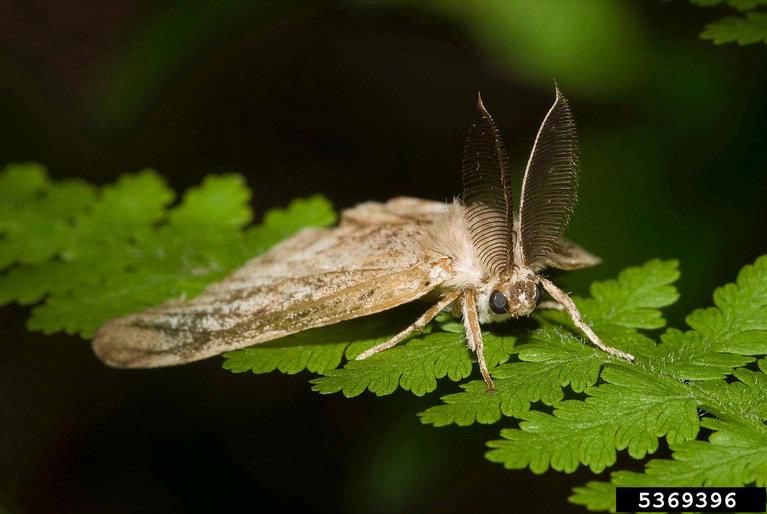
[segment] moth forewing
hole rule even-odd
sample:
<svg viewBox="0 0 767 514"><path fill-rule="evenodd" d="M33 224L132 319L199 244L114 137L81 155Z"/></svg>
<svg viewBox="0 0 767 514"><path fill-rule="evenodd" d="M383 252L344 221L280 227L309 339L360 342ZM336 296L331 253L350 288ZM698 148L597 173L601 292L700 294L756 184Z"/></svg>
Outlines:
<svg viewBox="0 0 767 514"><path fill-rule="evenodd" d="M424 250L423 240L428 227L448 209L444 204L417 199L400 199L381 204L371 203L355 207L337 228L305 230L251 261L222 281L211 285L199 296L189 301L172 300L160 306L110 321L98 330L93 343L94 351L105 363L117 367L151 367L181 364L286 336L297 332L383 311L417 299L429 293L452 275L449 261Z"/></svg>

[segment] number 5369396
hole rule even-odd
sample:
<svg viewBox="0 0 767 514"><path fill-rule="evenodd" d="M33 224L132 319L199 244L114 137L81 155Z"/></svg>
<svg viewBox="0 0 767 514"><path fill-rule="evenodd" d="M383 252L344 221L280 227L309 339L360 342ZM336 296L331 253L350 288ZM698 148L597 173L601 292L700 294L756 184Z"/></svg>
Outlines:
<svg viewBox="0 0 767 514"><path fill-rule="evenodd" d="M724 495L717 491L680 492L676 491L667 493L660 491L651 492L647 491L641 491L639 495L638 507L644 509L651 508L656 509L699 508L697 509L710 508L717 508L724 506L730 509L735 508L736 504L736 492L731 492Z"/></svg>

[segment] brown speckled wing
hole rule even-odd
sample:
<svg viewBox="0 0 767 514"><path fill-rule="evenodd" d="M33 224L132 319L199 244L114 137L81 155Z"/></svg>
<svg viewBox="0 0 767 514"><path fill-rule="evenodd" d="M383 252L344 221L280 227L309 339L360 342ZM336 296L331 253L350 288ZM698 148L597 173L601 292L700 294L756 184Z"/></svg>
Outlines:
<svg viewBox="0 0 767 514"><path fill-rule="evenodd" d="M429 292L451 275L445 262L424 252L422 241L425 229L444 208L444 204L409 198L399 198L385 204L366 203L344 212L340 226L332 229L307 229L279 244L263 255L253 259L222 281L211 285L199 296L189 301L172 300L154 308L110 321L98 330L93 343L94 352L107 364L118 367L152 367L181 364L275 339L305 330L383 311L414 300Z"/></svg>

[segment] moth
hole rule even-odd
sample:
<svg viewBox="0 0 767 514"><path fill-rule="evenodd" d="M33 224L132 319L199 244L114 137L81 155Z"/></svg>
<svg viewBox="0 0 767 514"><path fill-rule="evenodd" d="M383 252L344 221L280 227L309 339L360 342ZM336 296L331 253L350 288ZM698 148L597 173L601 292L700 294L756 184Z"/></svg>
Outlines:
<svg viewBox="0 0 767 514"><path fill-rule="evenodd" d="M367 350L356 358L363 359L394 346L421 330L444 309L462 318L469 349L476 353L479 368L489 391L495 389L484 355L481 325L526 316L539 306L562 308L594 345L615 356L632 361L632 355L606 345L583 319L571 298L541 273L546 268L573 270L597 264L601 260L562 236L576 204L579 167L576 127L568 100L555 87L555 100L540 125L522 179L518 214L513 210L509 159L497 127L478 94L475 116L467 134L462 160L463 196L451 204L401 196L384 203L368 202L343 211L338 227L327 229L305 229L254 259L192 300L176 299L144 311L109 321L99 329L92 344L96 355L107 364L116 367L141 368L182 364L272 340L302 331L384 311L429 295L438 299L416 321L387 341ZM554 301L541 303L545 291Z"/></svg>

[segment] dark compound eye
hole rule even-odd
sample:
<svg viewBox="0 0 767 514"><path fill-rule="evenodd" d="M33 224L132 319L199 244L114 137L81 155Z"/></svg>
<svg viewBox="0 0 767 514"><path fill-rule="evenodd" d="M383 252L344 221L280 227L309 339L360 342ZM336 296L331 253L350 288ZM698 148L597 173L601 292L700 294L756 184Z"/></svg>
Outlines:
<svg viewBox="0 0 767 514"><path fill-rule="evenodd" d="M535 304L537 307L540 303L542 299L543 295L543 290L540 284L537 284L536 288L535 299Z"/></svg>
<svg viewBox="0 0 767 514"><path fill-rule="evenodd" d="M491 310L497 314L503 314L507 313L508 303L506 298L502 292L496 290L492 292L489 299L489 303Z"/></svg>

